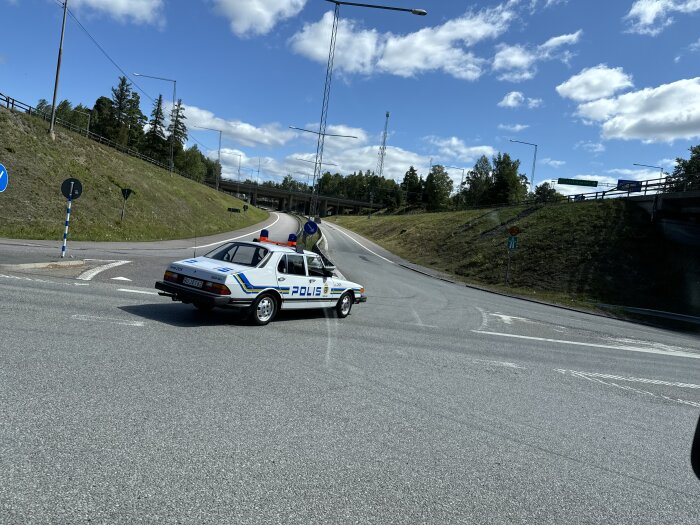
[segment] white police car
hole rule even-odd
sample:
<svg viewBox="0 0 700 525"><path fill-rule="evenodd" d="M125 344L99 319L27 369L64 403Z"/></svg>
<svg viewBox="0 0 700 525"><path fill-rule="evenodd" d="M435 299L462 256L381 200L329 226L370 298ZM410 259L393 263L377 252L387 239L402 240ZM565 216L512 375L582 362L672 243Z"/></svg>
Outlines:
<svg viewBox="0 0 700 525"><path fill-rule="evenodd" d="M333 275L334 266L317 254L296 248L296 236L291 234L287 243L270 242L268 230L262 230L260 237L252 242L230 242L220 246L203 256L178 261L169 265L161 281L156 282L155 288L159 290L159 295L168 296L174 300L192 304L200 310L209 310L215 307L247 309L253 322L259 325L267 325L280 310L323 308L334 308L340 318L348 317L353 304L367 302L362 285L340 279Z"/></svg>

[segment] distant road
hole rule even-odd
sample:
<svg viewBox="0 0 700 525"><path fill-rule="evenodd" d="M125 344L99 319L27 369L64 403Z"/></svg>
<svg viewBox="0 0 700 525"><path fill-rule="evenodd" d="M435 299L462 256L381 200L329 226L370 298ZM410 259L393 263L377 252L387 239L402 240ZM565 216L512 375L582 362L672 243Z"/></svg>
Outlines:
<svg viewBox="0 0 700 525"><path fill-rule="evenodd" d="M0 401L4 410L0 423L0 523L104 522L257 523L611 523L698 524L700 516L700 485L690 469L689 451L700 406L700 346L697 338L495 295L436 280L393 264L393 256L357 235L323 223L332 257L346 277L364 284L369 300L343 321L320 313L285 313L265 328L252 327L227 311L205 314L155 295L150 280L160 277L165 259L191 255L185 245L167 254L133 249L113 254L131 261L87 281L44 273L0 272ZM293 219L281 215L274 234L282 237ZM129 284L111 280L118 275L135 277Z"/></svg>

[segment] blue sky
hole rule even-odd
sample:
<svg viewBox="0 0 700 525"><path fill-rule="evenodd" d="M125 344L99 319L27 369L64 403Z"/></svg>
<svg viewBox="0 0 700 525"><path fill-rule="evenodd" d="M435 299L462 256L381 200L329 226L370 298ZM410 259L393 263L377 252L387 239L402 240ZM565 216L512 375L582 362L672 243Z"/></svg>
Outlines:
<svg viewBox="0 0 700 525"><path fill-rule="evenodd" d="M325 159L342 173L375 168L385 112L391 111L384 175L399 180L411 164L425 176L431 162L469 169L480 155L505 151L522 160L522 172L531 177L533 147L508 142L512 139L539 144L536 183L561 177L597 178L602 181L653 178L659 170L636 168L633 162L672 168L675 159L700 141L700 0L518 0L490 1L384 0L385 5L427 9L427 16L342 6L328 121L329 132L354 135L359 139L327 138ZM295 158L314 159L315 136L289 130L289 126L318 127L333 4L319 0L68 0L73 13L123 70L177 79L192 134L215 158L218 135L191 126L222 129L224 176L236 177L240 157L243 177L250 177L261 163L261 178L279 180L288 172L303 181L313 166ZM0 92L31 103L51 97L61 19L59 0L0 0ZM98 96L108 94L120 74L71 18L68 20L59 97L91 106ZM149 96L171 98L171 85L153 80L132 77ZM150 114L151 102L142 94L144 113ZM462 172L451 168L450 174L458 181Z"/></svg>

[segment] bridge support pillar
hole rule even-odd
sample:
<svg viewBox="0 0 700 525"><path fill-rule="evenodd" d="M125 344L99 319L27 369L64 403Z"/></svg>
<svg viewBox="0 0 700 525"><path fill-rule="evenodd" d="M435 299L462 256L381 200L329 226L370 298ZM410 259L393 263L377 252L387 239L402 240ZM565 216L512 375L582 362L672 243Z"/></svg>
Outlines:
<svg viewBox="0 0 700 525"><path fill-rule="evenodd" d="M320 215L321 217L325 217L327 215L328 201L324 199L320 203Z"/></svg>

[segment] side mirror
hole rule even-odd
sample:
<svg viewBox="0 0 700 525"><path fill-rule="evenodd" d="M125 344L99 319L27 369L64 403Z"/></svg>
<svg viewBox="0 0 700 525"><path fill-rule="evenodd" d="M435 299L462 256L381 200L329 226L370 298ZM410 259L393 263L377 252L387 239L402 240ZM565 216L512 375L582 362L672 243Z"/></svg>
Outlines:
<svg viewBox="0 0 700 525"><path fill-rule="evenodd" d="M333 272L335 269L335 267L324 267L323 270L323 275L326 277L333 277Z"/></svg>

